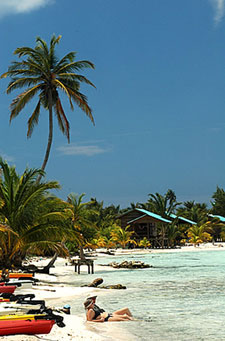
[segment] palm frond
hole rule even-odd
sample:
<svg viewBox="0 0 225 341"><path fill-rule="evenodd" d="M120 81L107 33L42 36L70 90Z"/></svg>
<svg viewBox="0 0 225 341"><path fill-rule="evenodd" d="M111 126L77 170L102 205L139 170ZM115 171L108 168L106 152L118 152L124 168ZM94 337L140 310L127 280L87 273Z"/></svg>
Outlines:
<svg viewBox="0 0 225 341"><path fill-rule="evenodd" d="M39 117L40 111L41 100L39 100L35 109L32 115L31 116L28 121L28 127L27 136L28 138L31 137L34 127L34 126L38 124Z"/></svg>
<svg viewBox="0 0 225 341"><path fill-rule="evenodd" d="M90 119L93 124L94 125L95 125L94 120L92 113L92 111L87 102L87 100L86 96L79 92L72 89L67 88L67 89L75 103L83 110Z"/></svg>
<svg viewBox="0 0 225 341"><path fill-rule="evenodd" d="M69 99L71 107L72 111L73 109L73 105L71 100L71 96L66 86L61 82L57 79L54 80L54 81L57 87L60 87L66 94Z"/></svg>
<svg viewBox="0 0 225 341"><path fill-rule="evenodd" d="M70 142L70 137L69 133L70 129L69 123L67 119L63 109L62 106L60 99L58 97L55 108L56 112L56 115L58 120L58 124L62 132L66 135L68 142Z"/></svg>
<svg viewBox="0 0 225 341"><path fill-rule="evenodd" d="M7 94L12 93L10 92L16 89L21 88L25 86L31 87L29 86L34 85L40 83L41 79L40 77L36 77L30 78L32 77L27 77L25 78L21 78L14 80L11 82L9 84L6 91L7 91Z"/></svg>
<svg viewBox="0 0 225 341"><path fill-rule="evenodd" d="M17 116L24 107L35 95L39 90L41 86L40 84L39 84L35 86L26 90L26 91L16 97L17 98L13 100L10 107L11 109L10 121Z"/></svg>
<svg viewBox="0 0 225 341"><path fill-rule="evenodd" d="M54 69L54 72L58 74L63 72L64 73L66 72L79 71L86 68L90 68L94 69L95 67L93 63L88 61L82 60L84 61L76 61L69 63L65 63Z"/></svg>
<svg viewBox="0 0 225 341"><path fill-rule="evenodd" d="M92 86L96 88L94 84L84 76L76 74L77 73L67 73L63 72L65 73L59 73L58 75L59 79L58 77L59 81L60 79L64 80L71 79L72 81L76 80L75 81L83 82Z"/></svg>

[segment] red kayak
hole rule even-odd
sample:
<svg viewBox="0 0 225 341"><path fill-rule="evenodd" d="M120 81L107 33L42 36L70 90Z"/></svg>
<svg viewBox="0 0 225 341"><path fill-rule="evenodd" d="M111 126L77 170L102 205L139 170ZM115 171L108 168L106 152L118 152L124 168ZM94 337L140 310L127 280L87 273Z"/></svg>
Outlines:
<svg viewBox="0 0 225 341"><path fill-rule="evenodd" d="M17 287L15 286L0 286L0 293L14 293L14 292Z"/></svg>
<svg viewBox="0 0 225 341"><path fill-rule="evenodd" d="M6 335L25 334L49 334L55 322L54 320L3 320L5 321L0 321L0 336Z"/></svg>

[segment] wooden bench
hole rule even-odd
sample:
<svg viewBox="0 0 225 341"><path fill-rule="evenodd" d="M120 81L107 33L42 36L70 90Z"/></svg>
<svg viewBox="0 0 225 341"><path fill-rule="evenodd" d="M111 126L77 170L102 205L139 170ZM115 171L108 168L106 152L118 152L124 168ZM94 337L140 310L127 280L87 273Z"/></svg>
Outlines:
<svg viewBox="0 0 225 341"><path fill-rule="evenodd" d="M94 261L91 259L75 259L77 260L73 260L73 263L75 267L75 272L79 272L77 273L80 274L80 269L81 265L87 265L88 269L88 274L94 274Z"/></svg>

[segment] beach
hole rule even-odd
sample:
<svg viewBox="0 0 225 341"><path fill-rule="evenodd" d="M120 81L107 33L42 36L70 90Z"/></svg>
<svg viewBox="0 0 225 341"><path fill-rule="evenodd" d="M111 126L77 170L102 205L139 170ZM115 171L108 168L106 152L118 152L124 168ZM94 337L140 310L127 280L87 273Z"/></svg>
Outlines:
<svg viewBox="0 0 225 341"><path fill-rule="evenodd" d="M107 263L108 256L99 251L94 253L95 271L94 275L87 275L87 267L81 266L81 276L74 272L74 266L69 265L68 259L58 258L55 263L55 267L51 268L50 275L40 274L34 276L40 280L33 288L17 289L17 293L34 293L36 299L44 299L47 306L54 308L62 308L64 304L71 303L72 310L70 315L63 314L66 327L60 328L55 324L50 334L46 335L38 335L38 339L45 340L97 340L127 340L129 327L126 322L126 330L123 329L123 323L97 323L86 322L85 317L85 313L82 304L86 297L93 294L98 295L100 299L107 303L106 297L110 298L123 296L122 290L110 290L86 287L81 287L82 283L90 284L90 278L104 277L104 274L115 284L123 278L115 274L120 274L120 269L116 271L110 267L99 265L103 260ZM214 245L208 243L197 247L191 246L187 246L176 249L169 249L125 250L119 249L115 251L115 257L138 257L152 255L156 257L161 254L169 254L208 251L220 251L224 249L224 243L218 243ZM2 337L3 340L37 340L37 336L16 335ZM50 260L47 258L37 257L29 261L34 264L40 266L46 265ZM77 302L78 309L74 311L72 302ZM130 335L128 340L137 340L134 335ZM135 325L138 328L137 322L127 322ZM129 286L127 293L129 293Z"/></svg>

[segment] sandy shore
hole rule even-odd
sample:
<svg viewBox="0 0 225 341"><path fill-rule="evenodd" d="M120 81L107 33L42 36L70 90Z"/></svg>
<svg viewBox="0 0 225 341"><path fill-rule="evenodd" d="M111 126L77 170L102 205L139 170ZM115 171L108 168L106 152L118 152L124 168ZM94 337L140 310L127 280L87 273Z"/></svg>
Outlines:
<svg viewBox="0 0 225 341"><path fill-rule="evenodd" d="M113 327L108 324L87 323L85 320L85 312L79 316L75 315L73 311L71 315L63 315L66 327L60 328L55 324L50 334L33 336L21 335L9 336L1 337L2 340L14 340L21 341L44 340L54 341L63 340L94 340L98 341L107 340L126 340L127 336L123 336L122 329L120 331L119 323L112 323ZM68 265L68 261L59 257L55 263L55 267L51 269L51 275L40 274L36 274L36 276L40 281L37 286L33 286L32 288L18 289L21 293L34 293L36 299L44 299L47 306L54 307L52 306L62 307L61 303L66 300L73 299L80 297L85 298L95 292L96 289L85 287L74 287L66 285L65 281L65 277L71 274L78 275L74 273L74 267ZM191 246L187 246L175 249L168 249L126 250L119 249L115 251L115 255L135 254L139 254L178 252L201 251L220 250L225 249L225 243L217 243L213 245L211 243L207 243L198 247ZM49 259L36 258L36 263L33 258L32 263L41 266L48 264ZM113 268L99 266L95 264L95 272L102 271L111 271ZM106 255L100 253L96 253L100 259ZM80 270L86 272L86 268ZM114 337L112 339L111 336L113 332ZM105 337L108 333L109 337ZM114 334L118 334L116 338Z"/></svg>

